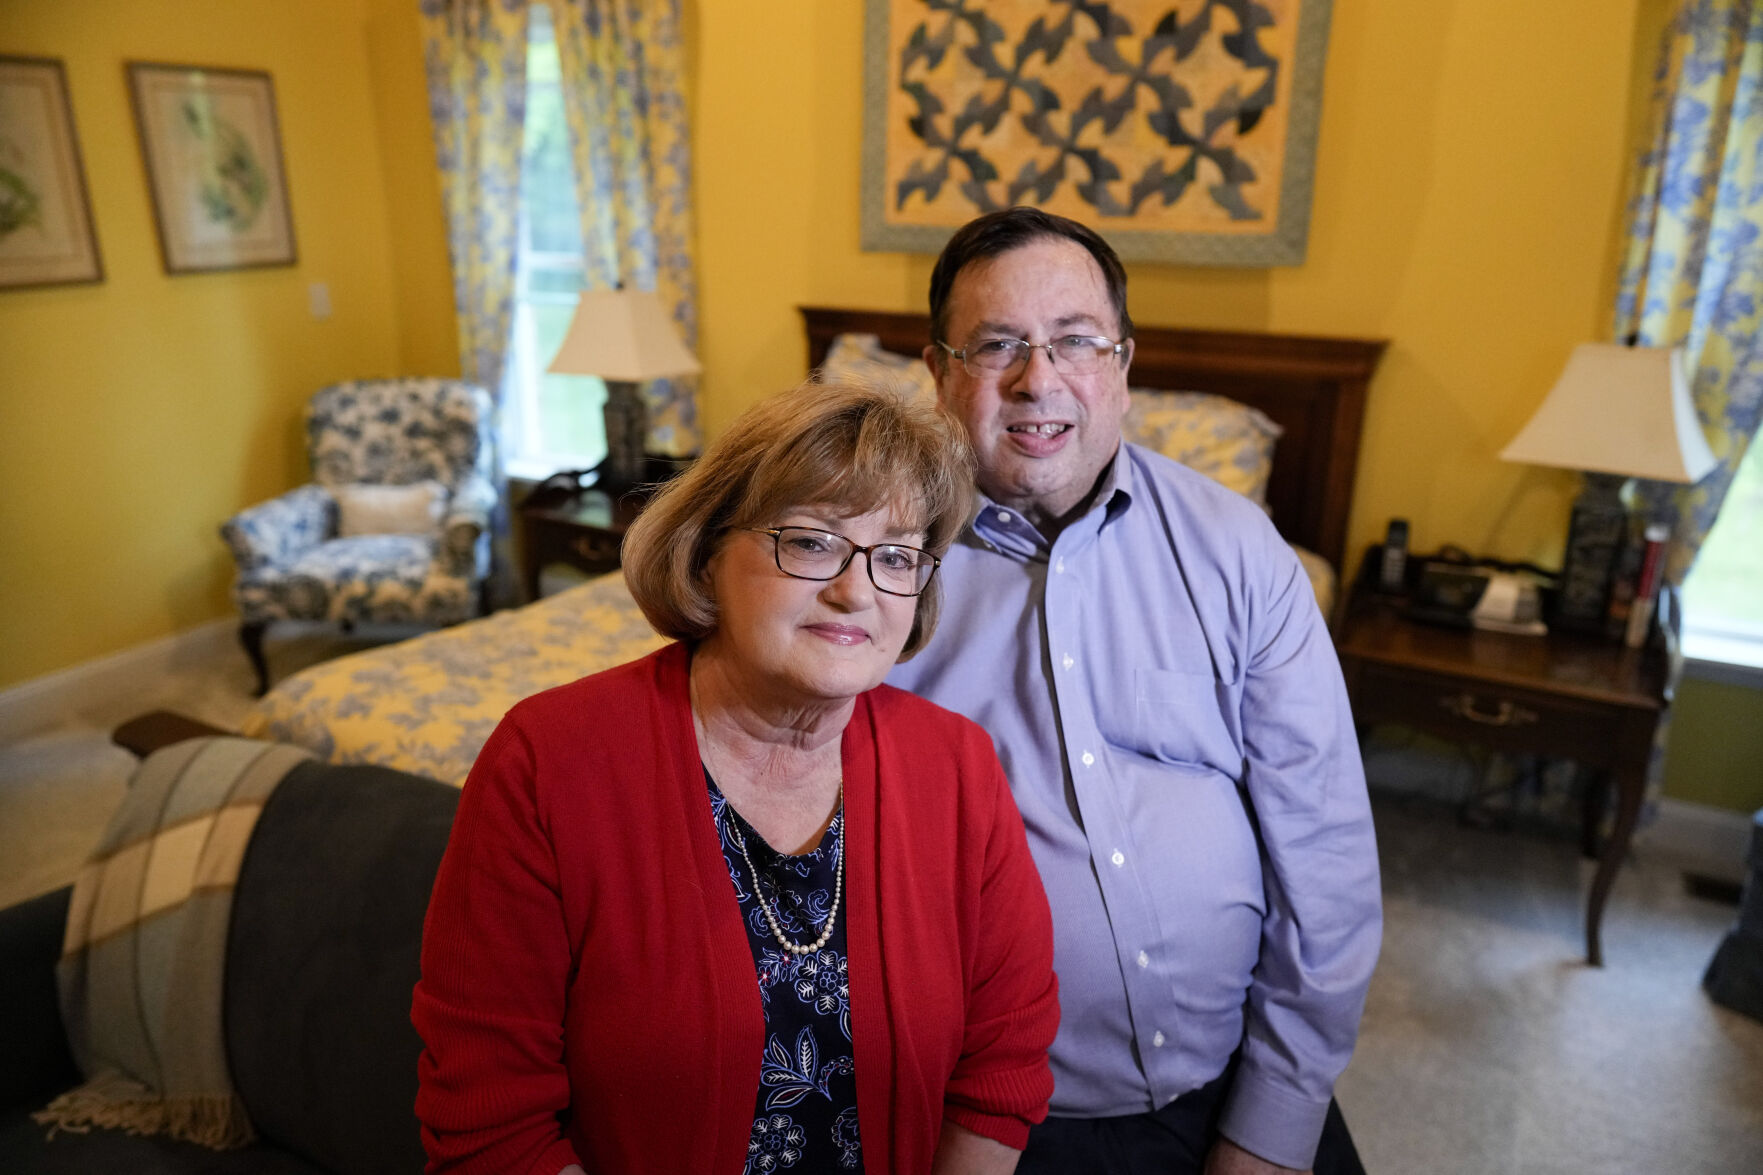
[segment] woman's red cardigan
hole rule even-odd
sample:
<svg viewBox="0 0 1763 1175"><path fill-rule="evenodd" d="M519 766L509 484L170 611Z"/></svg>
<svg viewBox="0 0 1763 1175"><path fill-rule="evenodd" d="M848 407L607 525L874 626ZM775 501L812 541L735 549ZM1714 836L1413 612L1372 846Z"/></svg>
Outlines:
<svg viewBox="0 0 1763 1175"><path fill-rule="evenodd" d="M468 780L428 913L412 1018L424 1042L417 1107L432 1170L550 1174L579 1161L589 1174L648 1171L738 1174L744 1167L761 1066L763 1018L750 948L713 822L689 709L686 648L675 644L633 663L546 692L516 705L489 739ZM863 1157L869 1172L927 1173L945 1119L1018 1149L1045 1112L1053 1085L1046 1054L1058 1021L1049 909L991 740L971 721L884 685L858 698L843 739L849 991Z"/></svg>

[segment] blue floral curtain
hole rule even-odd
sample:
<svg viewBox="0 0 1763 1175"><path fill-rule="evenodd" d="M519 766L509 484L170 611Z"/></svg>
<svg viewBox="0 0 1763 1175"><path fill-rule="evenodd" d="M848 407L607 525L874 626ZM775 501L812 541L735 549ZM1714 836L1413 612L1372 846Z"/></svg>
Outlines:
<svg viewBox="0 0 1763 1175"><path fill-rule="evenodd" d="M518 249L519 183L526 95L527 11L524 0L420 0L431 117L446 216L463 378L488 390L499 412L511 333ZM493 607L516 603L505 478L498 444L492 473L498 501L490 516L492 564L484 593Z"/></svg>
<svg viewBox="0 0 1763 1175"><path fill-rule="evenodd" d="M695 353L697 345L696 286L693 258L690 151L684 86L679 0L548 0L553 14L583 222L584 282L590 290L625 286L657 292L672 313L682 339ZM658 380L645 386L649 409L648 449L681 457L696 453L700 442L694 380Z"/></svg>
<svg viewBox="0 0 1763 1175"><path fill-rule="evenodd" d="M519 182L526 94L527 8L523 0L420 0L431 114L447 219L463 377L500 395L511 329L518 248Z"/></svg>
<svg viewBox="0 0 1763 1175"><path fill-rule="evenodd" d="M1640 491L1648 514L1673 522L1673 538L1666 561L1664 615L1676 617L1675 598L1718 512L1763 411L1763 6L1752 0L1685 0L1665 33L1654 78L1652 137L1640 159L1614 321L1615 335L1653 346L1685 346L1694 371L1693 396L1718 467L1693 487L1644 483ZM1654 758L1654 779L1658 778L1665 732L1662 726Z"/></svg>

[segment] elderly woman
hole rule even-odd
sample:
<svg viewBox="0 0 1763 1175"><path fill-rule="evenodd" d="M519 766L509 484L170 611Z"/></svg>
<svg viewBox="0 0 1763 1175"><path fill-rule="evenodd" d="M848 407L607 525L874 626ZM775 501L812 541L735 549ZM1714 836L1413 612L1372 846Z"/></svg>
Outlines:
<svg viewBox="0 0 1763 1175"><path fill-rule="evenodd" d="M1058 1024L1048 907L990 739L969 721L880 683L890 667L929 641L938 613L937 567L968 513L968 456L954 426L934 408L873 387L809 384L756 406L650 505L626 537L623 566L633 595L655 628L678 641L643 659L541 694L514 707L488 741L470 776L428 913L413 1019L425 1042L417 1110L434 1172L1008 1172L1052 1093L1046 1051Z"/></svg>

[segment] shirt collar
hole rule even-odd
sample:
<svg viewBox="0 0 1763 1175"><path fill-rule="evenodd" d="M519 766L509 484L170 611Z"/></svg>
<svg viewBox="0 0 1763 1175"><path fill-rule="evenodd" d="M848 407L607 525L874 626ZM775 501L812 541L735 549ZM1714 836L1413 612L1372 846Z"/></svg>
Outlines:
<svg viewBox="0 0 1763 1175"><path fill-rule="evenodd" d="M1136 463L1129 458L1129 444L1123 439L1104 477L1097 498L1097 507L1092 509L1089 516L1100 514L1097 523L1098 531L1115 522L1133 501L1138 475Z"/></svg>
<svg viewBox="0 0 1763 1175"><path fill-rule="evenodd" d="M970 525L971 532L980 542L994 550L1026 557L1046 557L1052 546L1035 525L1014 508L1000 505L980 491L978 509ZM1065 534L1083 536L1080 541L1086 541L1116 521L1132 502L1137 478L1136 466L1128 457L1128 446L1124 441L1104 473L1095 503L1066 530Z"/></svg>

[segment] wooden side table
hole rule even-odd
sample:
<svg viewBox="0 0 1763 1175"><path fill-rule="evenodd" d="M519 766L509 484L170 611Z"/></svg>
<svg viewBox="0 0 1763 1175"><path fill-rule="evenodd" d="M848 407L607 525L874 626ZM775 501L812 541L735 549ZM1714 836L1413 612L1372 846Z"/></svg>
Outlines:
<svg viewBox="0 0 1763 1175"><path fill-rule="evenodd" d="M1601 638L1556 632L1540 637L1434 626L1406 619L1393 601L1360 591L1350 603L1336 641L1356 721L1363 727L1379 721L1397 722L1450 740L1475 743L1499 751L1570 758L1600 773L1597 784L1588 789L1583 810L1582 850L1599 861L1586 907L1587 962L1602 966L1600 925L1608 893L1628 849L1642 803L1654 731L1665 704L1666 658L1657 648L1635 650ZM1610 784L1616 788L1616 814L1611 834L1598 851L1595 828Z"/></svg>
<svg viewBox="0 0 1763 1175"><path fill-rule="evenodd" d="M603 490L588 488L568 497L543 496L542 505L524 501L517 509L522 574L528 600L538 599L541 569L555 563L565 563L589 575L605 574L619 569L621 544L626 531L647 503L649 494L634 491L615 496Z"/></svg>

